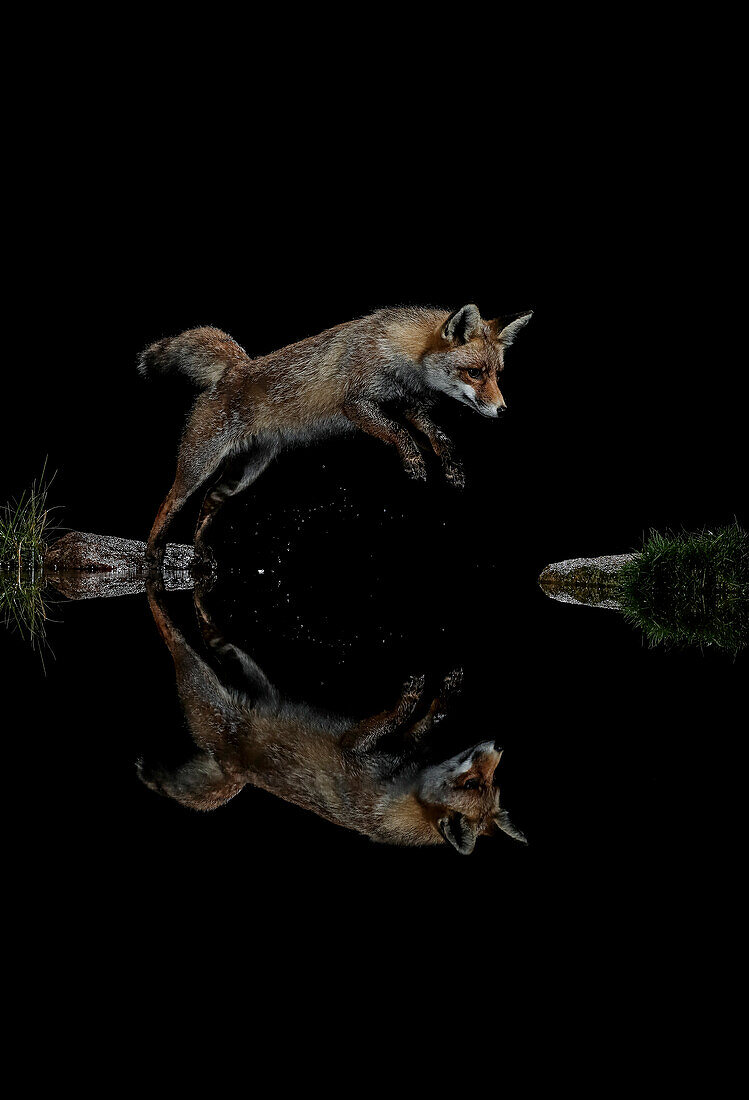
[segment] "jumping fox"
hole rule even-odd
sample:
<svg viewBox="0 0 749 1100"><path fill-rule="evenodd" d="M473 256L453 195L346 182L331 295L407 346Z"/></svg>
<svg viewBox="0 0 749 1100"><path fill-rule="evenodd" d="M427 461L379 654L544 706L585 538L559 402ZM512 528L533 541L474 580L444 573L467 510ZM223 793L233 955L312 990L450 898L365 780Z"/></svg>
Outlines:
<svg viewBox="0 0 749 1100"><path fill-rule="evenodd" d="M148 787L196 810L215 810L250 783L309 810L330 821L383 842L401 845L449 844L462 854L470 854L479 835L489 835L498 829L519 840L525 840L501 807L494 775L502 753L492 740L484 740L459 754L436 764L424 764L425 739L459 685L459 673L449 676L421 719L414 716L423 692L423 679L410 679L395 707L357 723L283 699L253 659L224 638L208 615L198 593L195 601L204 641L218 659L220 675L197 654L168 616L160 583L153 577L148 585L150 606L158 629L170 652L175 666L178 692L197 752L186 764L171 771L138 763L140 777Z"/></svg>
<svg viewBox="0 0 749 1100"><path fill-rule="evenodd" d="M152 566L162 567L168 527L188 498L222 469L217 481L205 495L195 534L196 559L209 556L205 541L207 530L224 500L249 486L283 448L356 428L396 447L408 475L417 480L426 479L426 465L410 427L423 434L440 460L447 480L461 488L464 476L450 439L433 421L430 412L439 394L446 394L486 416L496 418L507 408L496 380L504 365L504 352L533 314L527 311L508 321L482 320L477 306L469 304L451 314L429 308L386 308L254 360L228 335L212 327L199 328L154 343L142 353L138 366L141 373L181 371L202 389L188 420L179 451L175 480L157 515L149 537L146 558Z"/></svg>

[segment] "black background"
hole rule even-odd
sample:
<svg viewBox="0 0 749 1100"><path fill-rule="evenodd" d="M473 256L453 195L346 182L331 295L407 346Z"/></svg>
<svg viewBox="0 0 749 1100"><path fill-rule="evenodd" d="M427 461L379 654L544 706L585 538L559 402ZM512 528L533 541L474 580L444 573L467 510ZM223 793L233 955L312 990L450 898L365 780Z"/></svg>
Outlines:
<svg viewBox="0 0 749 1100"><path fill-rule="evenodd" d="M142 597L63 605L50 625L46 676L18 638L1 638L14 735L8 748L14 846L33 928L43 921L37 898L55 906L55 930L47 946L52 969L136 960L143 975L179 969L185 985L210 976L220 989L270 956L282 979L318 992L331 986L435 994L442 1009L459 989L520 961L530 1001L562 996L554 980L578 982L592 999L611 981L640 995L688 983L685 955L694 936L715 934L733 903L731 883L744 846L729 795L746 665L715 654L653 652L613 613L551 603L534 583L547 561L636 548L646 530L711 525L746 516L742 312L729 262L734 249L731 195L683 187L677 165L661 165L648 146L634 159L599 149L584 160L536 136L538 167L505 184L493 158L447 149L437 173L435 145L389 144L379 127L376 142L284 159L252 139L247 150L168 144L160 160L118 146L68 150L51 193L34 186L20 207L6 362L0 496L17 494L48 461L66 527L144 538L170 481L189 390L145 383L134 370L137 353L152 340L200 324L217 324L258 355L387 304L479 305L484 317L532 308L536 313L507 358L505 423L493 424L456 407L443 410L468 467L466 493L409 483L388 448L359 437L286 455L217 524L226 571L212 599L224 622L283 689L297 698L365 715L386 706L408 674L425 670L432 683L457 662L465 667L465 692L446 735L468 743L495 735L505 744L503 798L530 845L483 841L469 860L450 851L385 849L250 789L213 815L195 816L139 786L133 766L138 754L178 755L182 727L170 663ZM174 595L169 605L196 642L189 595ZM194 509L182 517L173 537L189 539ZM302 532L293 509L312 514Z"/></svg>

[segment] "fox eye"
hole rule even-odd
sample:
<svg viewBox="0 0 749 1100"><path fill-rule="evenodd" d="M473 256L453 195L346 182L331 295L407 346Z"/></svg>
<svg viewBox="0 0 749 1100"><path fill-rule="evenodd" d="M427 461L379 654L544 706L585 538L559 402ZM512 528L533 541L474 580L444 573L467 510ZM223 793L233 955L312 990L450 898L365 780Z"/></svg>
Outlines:
<svg viewBox="0 0 749 1100"><path fill-rule="evenodd" d="M483 372L480 368L467 368L466 372L470 378L475 379L480 378Z"/></svg>
<svg viewBox="0 0 749 1100"><path fill-rule="evenodd" d="M472 778L467 780L463 786L463 790L474 790L478 789L480 785L480 781L476 778Z"/></svg>

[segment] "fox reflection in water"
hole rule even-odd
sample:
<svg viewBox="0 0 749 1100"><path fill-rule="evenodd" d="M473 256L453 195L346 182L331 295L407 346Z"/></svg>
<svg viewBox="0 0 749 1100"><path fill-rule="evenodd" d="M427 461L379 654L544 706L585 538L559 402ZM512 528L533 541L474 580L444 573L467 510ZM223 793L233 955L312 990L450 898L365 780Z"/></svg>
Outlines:
<svg viewBox="0 0 749 1100"><path fill-rule="evenodd" d="M149 600L154 619L174 661L178 692L198 754L174 771L139 763L140 778L152 789L196 810L212 810L230 800L247 784L258 786L329 820L379 841L400 845L450 844L463 855L473 851L478 836L501 831L523 842L524 838L501 808L495 777L502 751L489 739L438 763L426 763L427 736L460 683L458 672L448 676L421 718L424 679L410 680L394 708L356 723L283 698L249 656L224 639L210 619L197 591L194 601L204 639L228 674L220 676L198 655L169 617L161 588L154 582L149 584Z"/></svg>

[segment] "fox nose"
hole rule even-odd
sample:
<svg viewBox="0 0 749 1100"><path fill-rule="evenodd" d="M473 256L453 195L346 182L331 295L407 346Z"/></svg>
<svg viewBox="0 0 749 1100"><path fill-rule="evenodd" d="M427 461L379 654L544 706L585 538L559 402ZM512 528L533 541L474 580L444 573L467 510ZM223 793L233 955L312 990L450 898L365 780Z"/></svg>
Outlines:
<svg viewBox="0 0 749 1100"><path fill-rule="evenodd" d="M505 404L501 404L496 407L496 414L498 417L507 412L507 407Z"/></svg>

